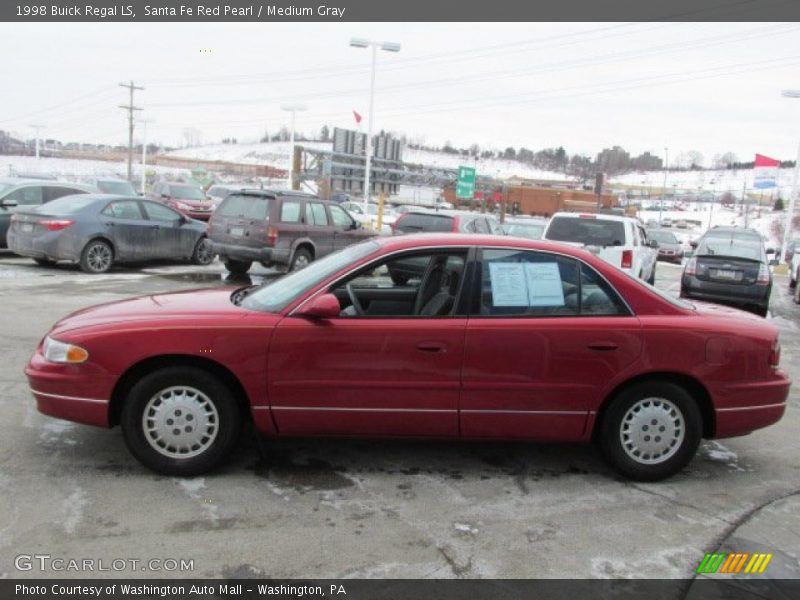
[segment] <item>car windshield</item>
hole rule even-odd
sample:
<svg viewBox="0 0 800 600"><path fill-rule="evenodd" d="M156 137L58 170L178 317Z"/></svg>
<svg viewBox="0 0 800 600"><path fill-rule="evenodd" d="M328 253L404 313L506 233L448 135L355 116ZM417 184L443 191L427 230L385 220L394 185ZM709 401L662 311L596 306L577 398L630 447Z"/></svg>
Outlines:
<svg viewBox="0 0 800 600"><path fill-rule="evenodd" d="M98 181L97 186L102 192L112 194L126 195L129 196L136 195L136 192L129 182L121 181Z"/></svg>
<svg viewBox="0 0 800 600"><path fill-rule="evenodd" d="M308 291L333 274L350 264L373 253L379 249L379 244L374 241L369 241L349 246L312 263L303 269L288 274L251 292L241 300L240 305L245 308L265 312L279 312L285 308L299 295Z"/></svg>
<svg viewBox="0 0 800 600"><path fill-rule="evenodd" d="M59 216L72 214L97 201L97 198L84 194L77 194L62 197L49 202L44 205L39 206L34 210L45 214Z"/></svg>
<svg viewBox="0 0 800 600"><path fill-rule="evenodd" d="M615 246L624 245L625 241L624 223L622 221L601 219L591 216L586 217L554 217L551 221L547 234L547 239L553 241L571 242L599 246Z"/></svg>
<svg viewBox="0 0 800 600"><path fill-rule="evenodd" d="M536 223L525 224L517 223L508 223L503 227L508 235L524 237L530 239L541 239L544 229L544 224Z"/></svg>
<svg viewBox="0 0 800 600"><path fill-rule="evenodd" d="M187 185L179 186L173 184L170 188L172 196L176 198L188 200L205 200L206 198L202 190L198 187Z"/></svg>
<svg viewBox="0 0 800 600"><path fill-rule="evenodd" d="M700 242L695 253L696 256L718 256L744 259L762 262L764 261L763 247L760 241L751 236L732 235L730 236L707 236Z"/></svg>
<svg viewBox="0 0 800 600"><path fill-rule="evenodd" d="M653 231L649 231L648 236L650 239L655 240L660 243L669 244L679 244L678 240L674 234L670 232Z"/></svg>

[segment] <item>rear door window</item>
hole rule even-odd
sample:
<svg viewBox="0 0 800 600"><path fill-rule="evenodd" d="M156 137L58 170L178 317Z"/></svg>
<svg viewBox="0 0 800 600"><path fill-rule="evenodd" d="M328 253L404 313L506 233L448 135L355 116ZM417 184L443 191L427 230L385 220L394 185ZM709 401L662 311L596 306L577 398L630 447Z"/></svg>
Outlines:
<svg viewBox="0 0 800 600"><path fill-rule="evenodd" d="M328 226L328 218L327 213L323 204L315 202L306 202L306 223L310 225L321 226Z"/></svg>
<svg viewBox="0 0 800 600"><path fill-rule="evenodd" d="M225 199L217 210L218 215L229 217L235 217L261 221L268 220L269 210L273 199L261 196L249 195L231 194Z"/></svg>
<svg viewBox="0 0 800 600"><path fill-rule="evenodd" d="M121 219L140 220L143 218L137 201L133 200L126 200L122 201L113 202L106 207L101 213L105 216Z"/></svg>

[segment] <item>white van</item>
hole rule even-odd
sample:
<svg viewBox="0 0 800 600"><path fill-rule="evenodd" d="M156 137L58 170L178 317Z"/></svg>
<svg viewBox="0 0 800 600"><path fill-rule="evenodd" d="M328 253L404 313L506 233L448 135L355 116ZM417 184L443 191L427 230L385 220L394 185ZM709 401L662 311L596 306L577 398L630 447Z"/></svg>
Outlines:
<svg viewBox="0 0 800 600"><path fill-rule="evenodd" d="M657 243L649 241L643 226L638 219L614 215L559 212L553 215L543 235L543 239L585 248L609 263L654 285L657 257Z"/></svg>

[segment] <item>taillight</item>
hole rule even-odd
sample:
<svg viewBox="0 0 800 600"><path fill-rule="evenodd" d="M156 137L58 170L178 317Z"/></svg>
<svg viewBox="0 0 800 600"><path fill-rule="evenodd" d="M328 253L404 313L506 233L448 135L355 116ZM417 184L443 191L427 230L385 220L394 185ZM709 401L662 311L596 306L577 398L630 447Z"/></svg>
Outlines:
<svg viewBox="0 0 800 600"><path fill-rule="evenodd" d="M42 219L37 222L43 226L50 231L57 231L62 230L74 224L74 220L68 219Z"/></svg>
<svg viewBox="0 0 800 600"><path fill-rule="evenodd" d="M758 276L756 282L760 284L765 284L769 283L770 279L770 275L769 270L766 264L762 263L760 266Z"/></svg>
<svg viewBox="0 0 800 600"><path fill-rule="evenodd" d="M769 363L770 367L775 368L779 366L781 351L780 341L777 337L773 342L772 346L770 350L769 359Z"/></svg>
<svg viewBox="0 0 800 600"><path fill-rule="evenodd" d="M692 257L687 261L684 272L684 275L688 275L693 276L696 274L696 268L697 262L696 258Z"/></svg>
<svg viewBox="0 0 800 600"><path fill-rule="evenodd" d="M622 253L621 268L632 268L633 262L633 250L624 250Z"/></svg>
<svg viewBox="0 0 800 600"><path fill-rule="evenodd" d="M270 226L267 231L267 246L273 247L277 244L278 238L278 228Z"/></svg>
<svg viewBox="0 0 800 600"><path fill-rule="evenodd" d="M460 221L458 216L454 216L452 219L452 227L451 231L454 232L458 232L459 230Z"/></svg>

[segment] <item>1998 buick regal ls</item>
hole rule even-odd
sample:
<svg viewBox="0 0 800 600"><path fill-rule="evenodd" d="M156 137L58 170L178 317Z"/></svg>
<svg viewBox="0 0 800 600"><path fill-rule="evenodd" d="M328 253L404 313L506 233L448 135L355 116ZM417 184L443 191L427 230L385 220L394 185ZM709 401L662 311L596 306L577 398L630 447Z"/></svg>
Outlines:
<svg viewBox="0 0 800 600"><path fill-rule="evenodd" d="M627 478L656 481L676 473L691 460L701 439L739 436L777 422L784 413L791 382L779 368L778 329L762 319L737 310L670 298L583 250L553 243L501 237L427 234L373 240L348 247L261 287L214 289L141 297L80 310L57 323L40 344L25 370L40 411L51 416L104 427L120 424L130 451L147 467L168 475L193 475L212 469L231 451L247 418L267 436L349 436L527 440L541 442L597 442L609 463Z"/></svg>

